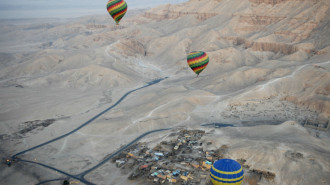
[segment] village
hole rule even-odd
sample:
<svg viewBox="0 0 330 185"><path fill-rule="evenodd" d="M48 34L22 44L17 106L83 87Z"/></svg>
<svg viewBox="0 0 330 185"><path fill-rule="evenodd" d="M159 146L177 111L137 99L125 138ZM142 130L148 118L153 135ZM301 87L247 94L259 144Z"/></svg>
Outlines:
<svg viewBox="0 0 330 185"><path fill-rule="evenodd" d="M128 178L130 180L136 180L143 179L145 184L211 184L209 175L210 169L215 161L224 157L223 155L228 148L226 145L221 146L218 150L203 151L203 145L213 145L210 141L205 143L201 142L201 138L206 132L202 130L182 130L177 133L172 133L173 138L169 141L163 141L153 148L151 149L147 147L145 143L137 143L124 151L113 159L112 162L116 164L117 167L130 174Z"/></svg>

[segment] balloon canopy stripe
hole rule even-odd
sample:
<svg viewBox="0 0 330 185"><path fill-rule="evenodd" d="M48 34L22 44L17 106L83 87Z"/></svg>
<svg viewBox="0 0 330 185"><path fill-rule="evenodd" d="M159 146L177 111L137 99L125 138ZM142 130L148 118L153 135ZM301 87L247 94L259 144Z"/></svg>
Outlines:
<svg viewBox="0 0 330 185"><path fill-rule="evenodd" d="M241 178L243 175L243 171L242 171L238 173L232 174L224 174L216 172L212 169L211 170L211 174L215 176L220 179L224 180L224 179L228 181L235 181L239 179L237 178Z"/></svg>
<svg viewBox="0 0 330 185"><path fill-rule="evenodd" d="M239 170L235 171L222 171L217 169L213 166L212 165L212 170L218 173L230 175L232 174L236 174L241 173L243 169L242 170L242 166Z"/></svg>
<svg viewBox="0 0 330 185"><path fill-rule="evenodd" d="M126 3L122 0L110 0L107 5L107 9L111 9L110 10L119 5L123 5L121 4Z"/></svg>
<svg viewBox="0 0 330 185"><path fill-rule="evenodd" d="M244 175L240 176L241 177L229 179L223 178L218 177L212 174L211 173L211 177L212 177L217 180L220 181L227 182L228 183L233 182L237 182L241 181L244 177Z"/></svg>
<svg viewBox="0 0 330 185"><path fill-rule="evenodd" d="M240 185L242 182L244 178L244 176L243 176L239 179L235 181L231 181L221 180L217 178L211 174L210 177L211 175L211 181L212 181L214 185Z"/></svg>
<svg viewBox="0 0 330 185"><path fill-rule="evenodd" d="M127 10L127 7L124 8L124 9L117 13L116 14L114 17L114 19L119 20L123 17Z"/></svg>
<svg viewBox="0 0 330 185"><path fill-rule="evenodd" d="M189 54L187 58L189 60L194 59L194 58L202 56L206 54L205 52L193 52Z"/></svg>
<svg viewBox="0 0 330 185"><path fill-rule="evenodd" d="M188 58L189 63L191 61L198 60L206 56L205 52L204 54L200 55L195 54L193 58Z"/></svg>
<svg viewBox="0 0 330 185"><path fill-rule="evenodd" d="M204 61L205 62L208 62L208 56L204 55L206 56L202 56L194 59L188 60L188 64L192 67L203 65L204 65ZM203 64L201 64L202 62Z"/></svg>
<svg viewBox="0 0 330 185"><path fill-rule="evenodd" d="M127 7L124 2L123 4L121 4L113 6L113 7L114 8L110 9L110 13L114 14L118 14L117 13L122 11L123 10L127 8Z"/></svg>
<svg viewBox="0 0 330 185"><path fill-rule="evenodd" d="M115 17L117 18L115 18L118 22L122 19L126 12L122 12L124 13L118 14L119 15Z"/></svg>
<svg viewBox="0 0 330 185"><path fill-rule="evenodd" d="M205 69L208 63L204 63L206 64L196 67L193 68L193 71L198 74L203 70Z"/></svg>

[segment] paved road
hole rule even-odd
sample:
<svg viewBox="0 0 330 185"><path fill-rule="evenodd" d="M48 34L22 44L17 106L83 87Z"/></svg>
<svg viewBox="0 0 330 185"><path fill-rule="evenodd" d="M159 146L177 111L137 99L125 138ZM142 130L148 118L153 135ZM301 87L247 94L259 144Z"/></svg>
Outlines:
<svg viewBox="0 0 330 185"><path fill-rule="evenodd" d="M161 81L167 78L168 77L164 78L163 78L151 81L147 83L147 85L141 87L133 90L129 91L125 94L113 105L103 111L89 120L84 123L75 129L69 132L51 140L45 142L36 146L32 147L28 149L15 154L12 157L12 159L16 158L16 157L25 153L36 149L51 143L61 139L70 135L76 132L82 128L89 124L98 118L102 115L115 107L119 104L130 94L138 90L142 89L160 82Z"/></svg>

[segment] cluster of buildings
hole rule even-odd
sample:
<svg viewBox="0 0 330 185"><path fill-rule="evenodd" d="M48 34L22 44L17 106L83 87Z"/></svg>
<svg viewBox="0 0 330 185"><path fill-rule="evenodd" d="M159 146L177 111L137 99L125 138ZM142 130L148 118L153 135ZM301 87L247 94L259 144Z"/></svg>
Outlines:
<svg viewBox="0 0 330 185"><path fill-rule="evenodd" d="M144 143L139 143L132 146L124 151L113 159L113 160L118 168L126 169L130 169L131 172L128 178L131 180L143 179L145 183L156 184L210 184L210 169L215 161L223 157L223 154L226 150L226 145L217 150L204 150L206 145L212 145L212 142L202 142L201 139L206 132L202 130L181 130L179 133L169 135L174 139L167 141L163 141L153 148L151 149Z"/></svg>

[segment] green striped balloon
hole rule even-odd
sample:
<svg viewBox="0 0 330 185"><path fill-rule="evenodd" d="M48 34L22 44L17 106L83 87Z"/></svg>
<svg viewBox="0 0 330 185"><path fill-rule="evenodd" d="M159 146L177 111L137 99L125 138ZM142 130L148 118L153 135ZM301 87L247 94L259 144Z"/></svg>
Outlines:
<svg viewBox="0 0 330 185"><path fill-rule="evenodd" d="M123 0L109 0L107 4L107 10L112 17L115 21L118 25L120 21L126 13L127 11L127 5L125 1Z"/></svg>
<svg viewBox="0 0 330 185"><path fill-rule="evenodd" d="M205 69L208 64L209 60L209 58L207 54L205 52L201 51L195 51L188 54L187 59L188 64L193 71L198 75Z"/></svg>

